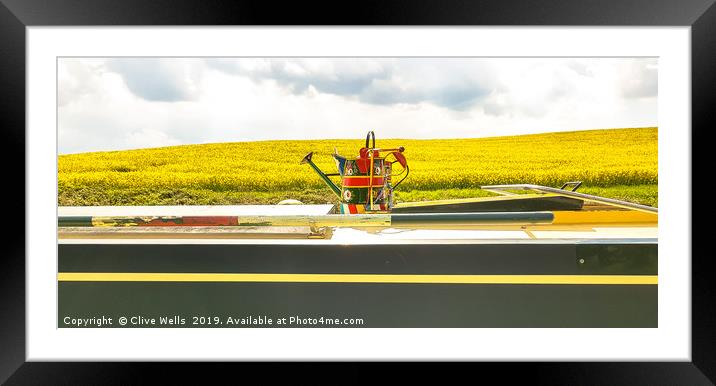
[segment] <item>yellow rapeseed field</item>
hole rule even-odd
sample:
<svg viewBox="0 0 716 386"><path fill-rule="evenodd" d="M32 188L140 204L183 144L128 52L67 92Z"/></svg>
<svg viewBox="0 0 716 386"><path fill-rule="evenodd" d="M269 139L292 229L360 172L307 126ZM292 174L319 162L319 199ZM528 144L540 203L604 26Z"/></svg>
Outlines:
<svg viewBox="0 0 716 386"><path fill-rule="evenodd" d="M275 203L281 199L294 198L309 203L334 202L334 197L330 191L308 166L298 163L309 150L314 152L313 160L326 172L335 173L335 165L330 155L335 147L341 155L353 157L364 143L363 133L356 133L357 139L243 142L178 146L148 149L63 155L58 160L59 205L149 205ZM565 181L581 180L585 183L581 190L653 205L657 204L658 165L657 156L657 128L598 130L473 139L412 140L408 139L381 139L378 131L378 147L406 146L405 154L411 169L410 177L398 188L398 201L466 197L488 195L477 187L488 184L528 183L559 187Z"/></svg>

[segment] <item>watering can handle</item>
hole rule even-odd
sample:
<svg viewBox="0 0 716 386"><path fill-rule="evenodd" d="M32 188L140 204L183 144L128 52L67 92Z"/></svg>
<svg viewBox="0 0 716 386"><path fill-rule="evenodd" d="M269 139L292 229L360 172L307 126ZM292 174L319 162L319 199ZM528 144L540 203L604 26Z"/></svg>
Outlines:
<svg viewBox="0 0 716 386"><path fill-rule="evenodd" d="M371 148L375 148L375 136L373 131L369 131L366 138L365 147L368 148L369 146L369 141L372 135L372 139L373 145Z"/></svg>

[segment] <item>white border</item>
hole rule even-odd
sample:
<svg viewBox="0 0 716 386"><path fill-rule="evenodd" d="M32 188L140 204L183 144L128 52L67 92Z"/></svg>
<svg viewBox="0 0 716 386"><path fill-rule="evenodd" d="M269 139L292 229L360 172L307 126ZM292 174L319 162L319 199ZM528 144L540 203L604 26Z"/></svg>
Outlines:
<svg viewBox="0 0 716 386"><path fill-rule="evenodd" d="M405 359L562 360L671 360L690 361L690 130L690 27L627 28L539 27L379 28L228 28L150 28L104 27L78 28L30 27L27 32L27 301L27 360L57 360L177 359L208 360L310 358L340 359ZM55 65L58 56L659 56L659 172L660 176L659 279L659 327L655 329L218 329L56 329L56 124Z"/></svg>

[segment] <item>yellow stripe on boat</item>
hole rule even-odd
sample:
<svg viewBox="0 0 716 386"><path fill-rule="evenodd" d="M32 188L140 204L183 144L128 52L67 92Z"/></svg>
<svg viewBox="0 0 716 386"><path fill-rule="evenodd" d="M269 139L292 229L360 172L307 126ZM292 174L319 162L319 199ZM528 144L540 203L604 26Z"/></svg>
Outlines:
<svg viewBox="0 0 716 386"><path fill-rule="evenodd" d="M60 272L58 276L58 281L67 282L290 282L313 283L397 283L442 284L548 284L571 285L658 285L658 276L654 275L428 275L398 274L285 274L263 273L118 273Z"/></svg>
<svg viewBox="0 0 716 386"><path fill-rule="evenodd" d="M582 211L553 211L554 216L553 225L594 224L658 224L658 214L632 210L618 210L594 211L584 210Z"/></svg>

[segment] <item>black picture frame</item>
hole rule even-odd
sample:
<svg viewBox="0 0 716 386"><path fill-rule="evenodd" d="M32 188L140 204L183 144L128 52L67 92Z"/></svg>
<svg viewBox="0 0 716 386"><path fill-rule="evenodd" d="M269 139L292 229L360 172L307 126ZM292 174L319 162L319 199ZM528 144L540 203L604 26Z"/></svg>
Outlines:
<svg viewBox="0 0 716 386"><path fill-rule="evenodd" d="M716 70L716 7L713 0L555 0L534 2L513 0L469 1L426 0L400 1L363 1L359 3L285 2L280 5L264 1L215 1L164 0L154 1L126 0L118 2L109 0L58 0L51 2L36 0L0 0L0 119L4 128L5 148L1 151L6 179L6 192L11 191L3 209L5 251L0 271L0 380L12 384L35 384L134 383L148 380L143 373L156 373L160 364L102 363L56 363L26 362L25 329L25 168L17 166L25 157L25 80L26 26L139 25L492 25L649 26L690 26L692 63L692 181L710 175L706 169L710 164L696 147L707 145L709 111L714 105ZM707 227L696 225L711 212L707 209L692 212L692 361L661 363L553 363L479 364L474 371L498 373L501 377L528 379L532 382L555 384L711 384L716 381L716 299L709 256L704 247ZM692 206L707 202L708 189L692 189ZM177 373L160 372L162 377L182 377L187 371L183 365Z"/></svg>

